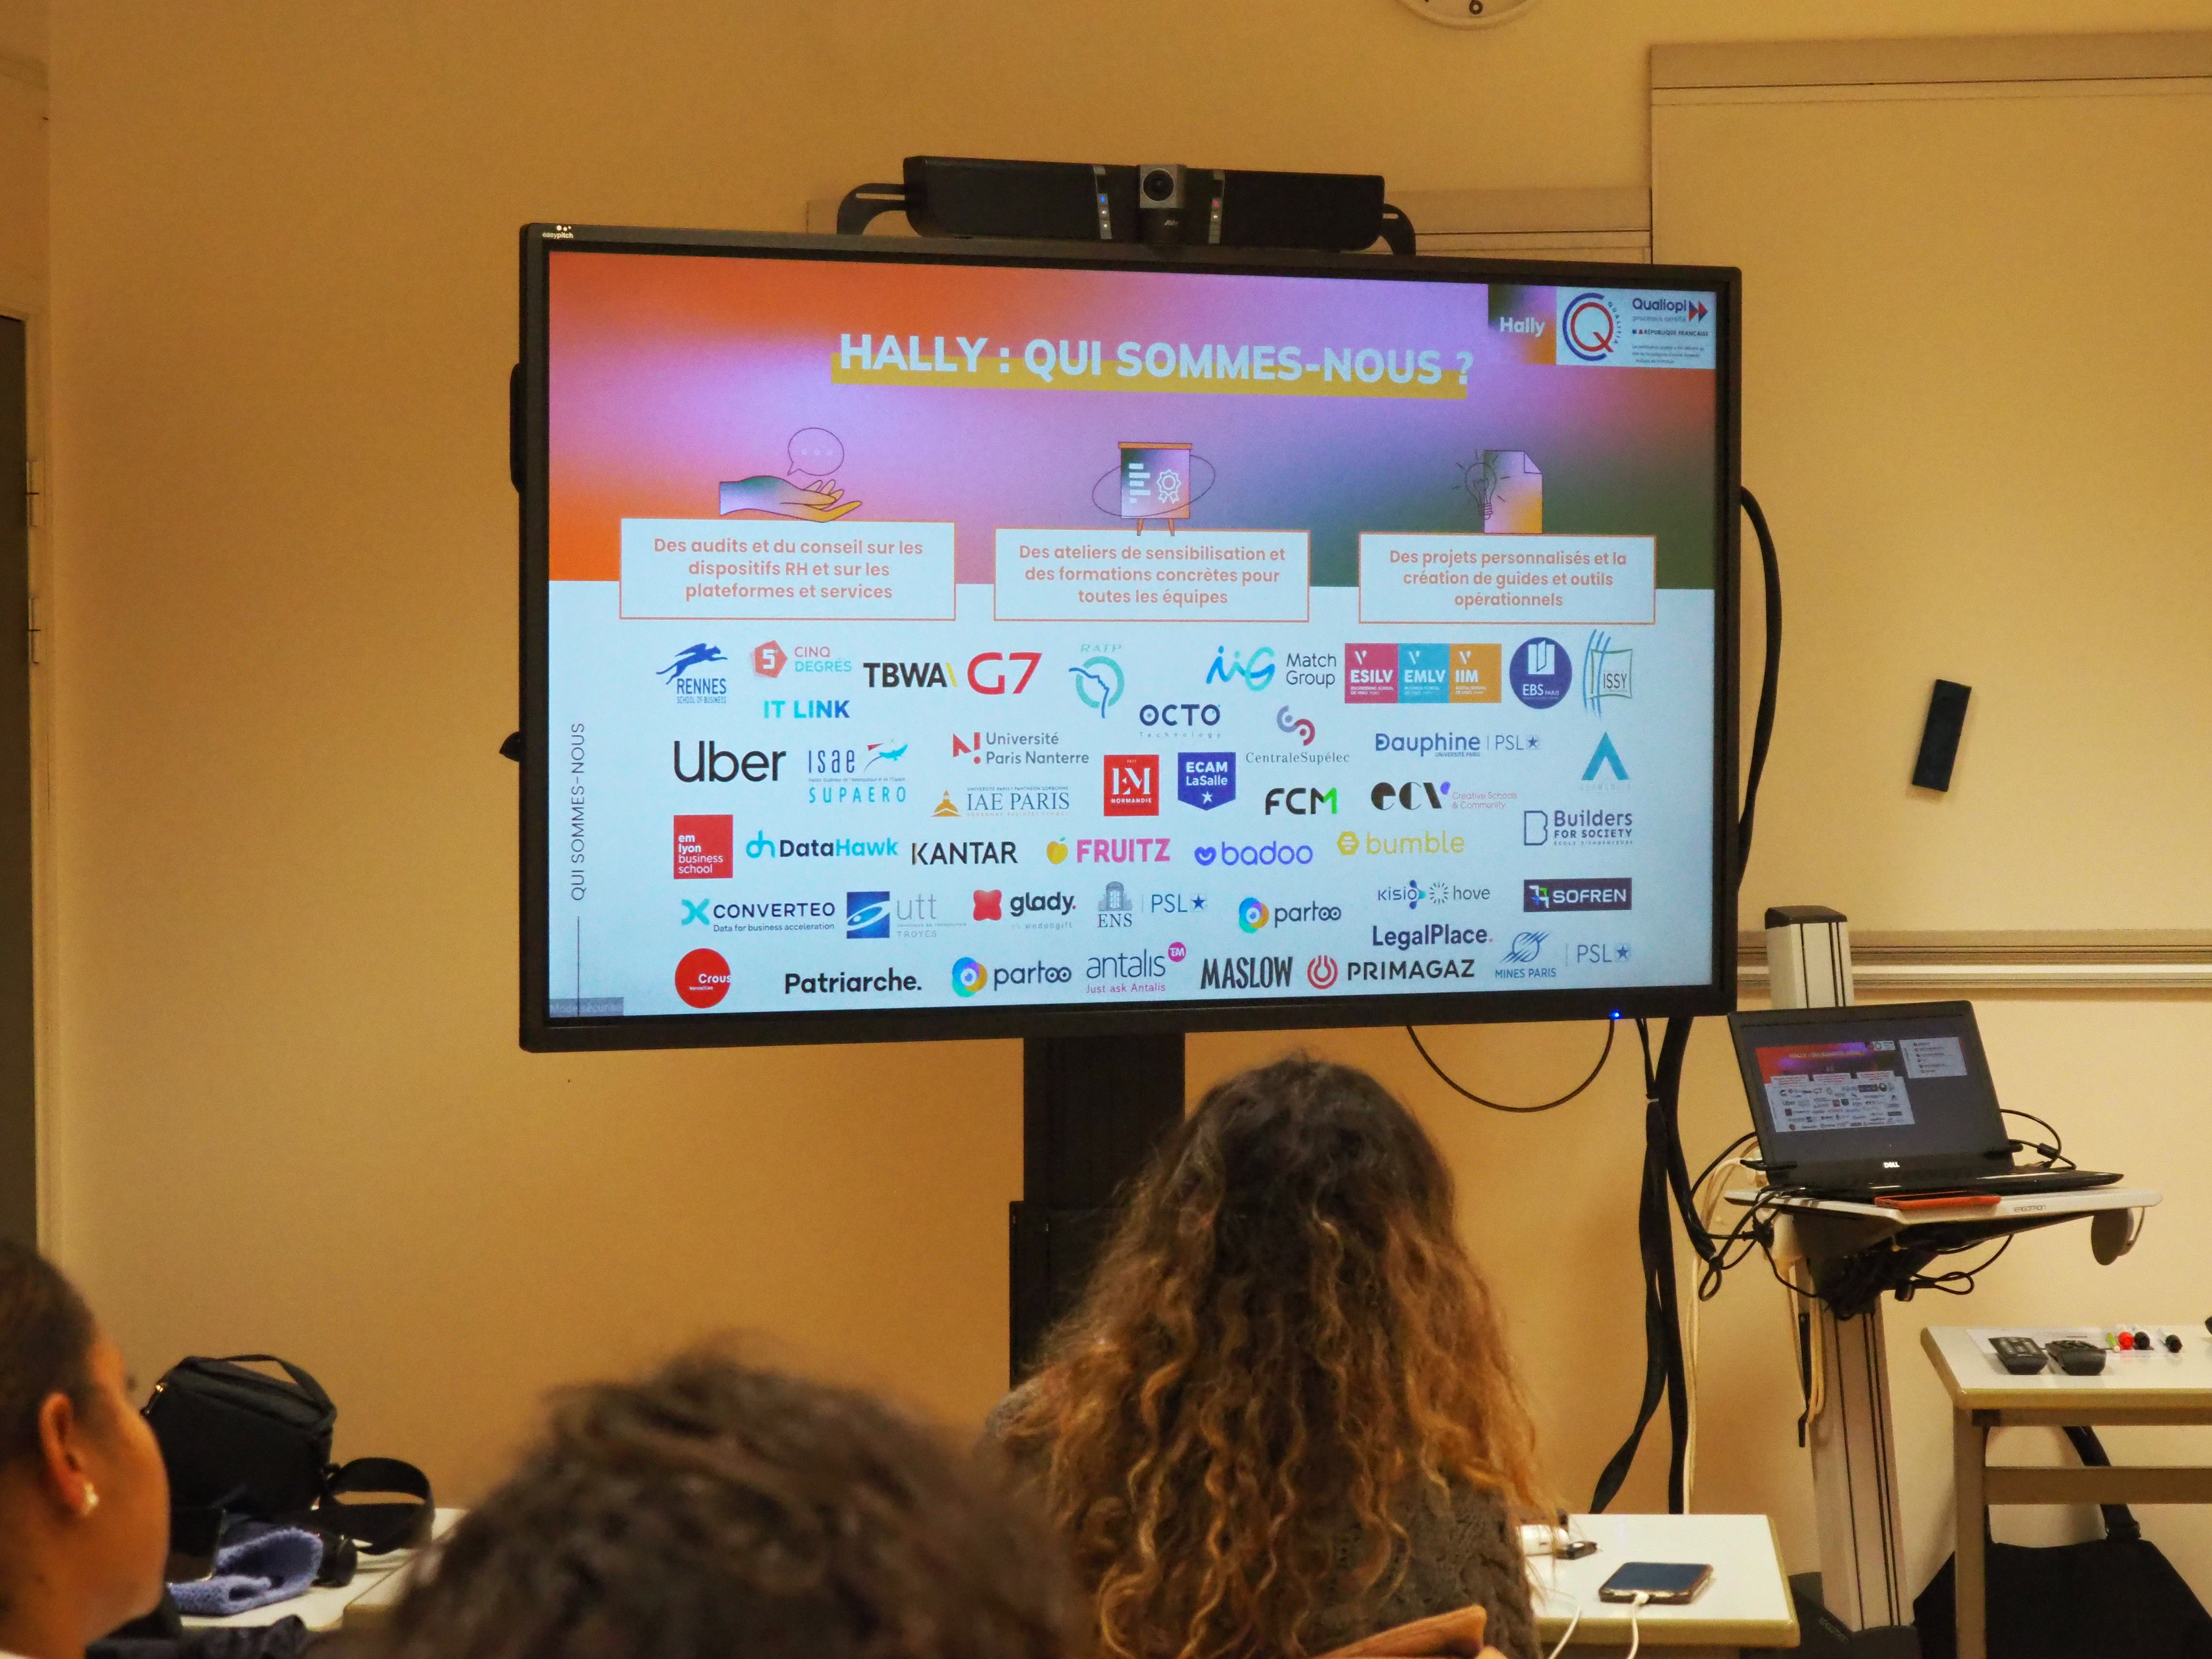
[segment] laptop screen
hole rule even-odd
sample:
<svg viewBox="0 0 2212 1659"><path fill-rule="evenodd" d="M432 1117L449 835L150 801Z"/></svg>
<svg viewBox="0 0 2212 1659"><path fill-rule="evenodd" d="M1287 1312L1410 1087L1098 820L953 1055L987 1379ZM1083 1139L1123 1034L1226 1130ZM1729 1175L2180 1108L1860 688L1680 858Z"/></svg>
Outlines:
<svg viewBox="0 0 2212 1659"><path fill-rule="evenodd" d="M1734 1033L1765 1159L1798 1165L1798 1179L1819 1166L1910 1164L1921 1166L1977 1160L2007 1139L1970 1003L1792 1011L1736 1018ZM2010 1166L1992 1158L1990 1170Z"/></svg>

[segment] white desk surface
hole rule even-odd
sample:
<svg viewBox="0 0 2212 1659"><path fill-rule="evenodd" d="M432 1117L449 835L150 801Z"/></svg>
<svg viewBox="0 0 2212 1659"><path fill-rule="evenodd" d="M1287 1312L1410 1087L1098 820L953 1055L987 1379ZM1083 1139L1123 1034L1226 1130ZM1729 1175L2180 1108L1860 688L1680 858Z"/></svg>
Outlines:
<svg viewBox="0 0 2212 1659"><path fill-rule="evenodd" d="M212 1618L186 1617L181 1621L188 1629L268 1626L289 1616L298 1616L311 1632L325 1632L339 1628L349 1603L392 1578L416 1555L415 1550L399 1550L376 1556L362 1552L354 1579L343 1587L313 1588L298 1596L234 1614ZM433 1537L442 1537L465 1511L459 1508L436 1510L433 1522Z"/></svg>
<svg viewBox="0 0 2212 1659"><path fill-rule="evenodd" d="M2085 1214L2107 1210L2147 1208L2162 1202L2162 1194L2155 1190L2115 1186L2071 1192L2026 1194L2000 1198L1996 1205L1901 1210L1893 1206L1799 1195L1778 1195L1766 1199L1771 1207L1853 1216L1892 1223L1901 1227L2003 1219L2038 1215ZM1729 1201L1744 1207L1767 1195L1767 1188L1732 1189L1726 1195Z"/></svg>
<svg viewBox="0 0 2212 1659"><path fill-rule="evenodd" d="M2203 1411L2212 1422L2212 1340L2201 1320L2185 1322L2171 1328L2184 1339L2181 1353L2109 1352L2102 1374L2081 1377L2054 1370L2027 1376L2010 1375L1976 1337L1989 1334L1985 1328L1930 1327L1923 1331L1923 1345L1955 1406L1968 1410L2049 1410L2077 1408L2099 1412L2101 1422L2108 1413Z"/></svg>
<svg viewBox="0 0 2212 1659"><path fill-rule="evenodd" d="M1540 1637L1547 1650L1559 1640L1579 1602L1581 1617L1571 1645L1627 1646L1632 1611L1635 1611L1644 1647L1796 1647L1800 1632L1771 1524L1766 1515L1605 1515L1573 1516L1573 1534L1598 1544L1597 1553L1574 1561L1534 1556L1528 1564ZM1695 1562L1711 1564L1713 1576L1694 1600L1680 1606L1650 1605L1640 1610L1599 1600L1599 1587L1629 1561Z"/></svg>

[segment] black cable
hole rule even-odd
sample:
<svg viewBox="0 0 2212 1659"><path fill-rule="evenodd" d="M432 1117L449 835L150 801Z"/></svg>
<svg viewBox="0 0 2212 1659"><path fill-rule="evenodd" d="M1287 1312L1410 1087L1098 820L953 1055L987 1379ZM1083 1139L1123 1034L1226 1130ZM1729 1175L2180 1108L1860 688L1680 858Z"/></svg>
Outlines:
<svg viewBox="0 0 2212 1659"><path fill-rule="evenodd" d="M1587 1090L1602 1073L1613 1048L1617 1018L1607 1019L1606 1041L1595 1065L1579 1085L1559 1098L1540 1104L1518 1106L1491 1101L1463 1087L1444 1072L1426 1049L1413 1024L1405 1028L1416 1049L1432 1071L1449 1086L1463 1097L1491 1109L1514 1114L1529 1114L1545 1112L1571 1101Z"/></svg>
<svg viewBox="0 0 2212 1659"><path fill-rule="evenodd" d="M1765 649L1761 686L1737 836L1737 877L1739 888L1751 845L1757 798L1771 743L1778 691L1783 616L1777 551L1762 509L1752 492L1739 486L1738 493L1743 512L1750 519L1760 549L1765 611Z"/></svg>

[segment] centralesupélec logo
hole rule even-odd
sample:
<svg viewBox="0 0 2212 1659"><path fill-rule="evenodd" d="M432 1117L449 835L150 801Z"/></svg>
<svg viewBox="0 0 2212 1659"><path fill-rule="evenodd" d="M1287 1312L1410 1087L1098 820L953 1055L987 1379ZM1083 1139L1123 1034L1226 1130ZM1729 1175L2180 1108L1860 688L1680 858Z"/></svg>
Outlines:
<svg viewBox="0 0 2212 1659"><path fill-rule="evenodd" d="M1560 315L1560 342L1577 358L1589 363L1607 361L1616 349L1619 328L1617 318L1609 303L1597 292L1584 292L1569 301Z"/></svg>
<svg viewBox="0 0 2212 1659"><path fill-rule="evenodd" d="M680 960L675 973L675 988L679 997L689 1006L701 1009L715 1006L726 997L732 978L726 960L720 952L706 947L691 951Z"/></svg>

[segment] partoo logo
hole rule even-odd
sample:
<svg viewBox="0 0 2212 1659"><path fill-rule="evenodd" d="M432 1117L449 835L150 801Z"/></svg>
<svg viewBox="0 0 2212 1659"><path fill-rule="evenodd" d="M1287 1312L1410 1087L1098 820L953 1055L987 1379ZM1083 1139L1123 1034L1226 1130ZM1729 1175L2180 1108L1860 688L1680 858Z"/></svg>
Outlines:
<svg viewBox="0 0 2212 1659"><path fill-rule="evenodd" d="M1310 985L1317 990L1325 990L1333 987L1338 979L1340 966L1335 958L1324 954L1311 958L1307 964L1305 973Z"/></svg>
<svg viewBox="0 0 2212 1659"><path fill-rule="evenodd" d="M985 987L988 979L988 970L974 958L963 957L957 961L951 970L951 985L956 994L963 998L972 997Z"/></svg>
<svg viewBox="0 0 2212 1659"><path fill-rule="evenodd" d="M683 1001L694 1008L707 1008L719 1004L727 994L732 977L726 958L717 951L703 947L690 951L680 959L676 969L674 981L677 993Z"/></svg>
<svg viewBox="0 0 2212 1659"><path fill-rule="evenodd" d="M1206 684L1243 682L1248 689L1257 693L1273 683L1277 672L1273 647L1261 647L1248 661L1240 652L1235 658L1227 657L1226 647L1218 647L1206 676Z"/></svg>
<svg viewBox="0 0 2212 1659"><path fill-rule="evenodd" d="M1316 724L1310 719L1291 717L1289 707L1285 705L1277 710L1276 723L1278 729L1287 733L1294 733L1300 738L1301 746L1310 747L1316 734Z"/></svg>
<svg viewBox="0 0 2212 1659"><path fill-rule="evenodd" d="M1238 921L1241 930L1249 933L1259 932L1267 926L1270 917L1269 908L1266 903L1255 897L1247 897L1241 902L1238 910Z"/></svg>
<svg viewBox="0 0 2212 1659"><path fill-rule="evenodd" d="M1377 783L1370 792L1370 804L1377 811L1395 810L1442 809L1452 787L1449 781L1441 783L1410 782L1395 786L1386 783Z"/></svg>

